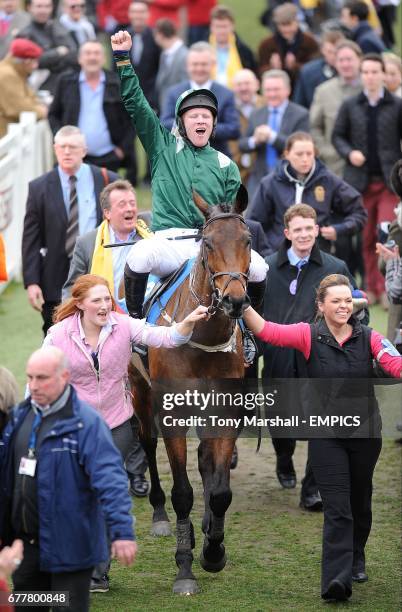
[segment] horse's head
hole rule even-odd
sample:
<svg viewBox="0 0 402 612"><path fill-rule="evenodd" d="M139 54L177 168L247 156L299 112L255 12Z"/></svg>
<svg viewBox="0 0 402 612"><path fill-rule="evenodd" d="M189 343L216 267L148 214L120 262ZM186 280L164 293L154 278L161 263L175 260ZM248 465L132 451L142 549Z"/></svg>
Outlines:
<svg viewBox="0 0 402 612"><path fill-rule="evenodd" d="M201 255L202 263L209 277L215 305L221 306L226 315L232 318L241 318L244 309L250 304L247 295L247 283L251 254L251 237L247 226L241 214L246 208L248 200L247 190L241 185L234 205L222 204L215 206L209 206L197 193L193 192L194 202L204 215L206 219L202 232Z"/></svg>

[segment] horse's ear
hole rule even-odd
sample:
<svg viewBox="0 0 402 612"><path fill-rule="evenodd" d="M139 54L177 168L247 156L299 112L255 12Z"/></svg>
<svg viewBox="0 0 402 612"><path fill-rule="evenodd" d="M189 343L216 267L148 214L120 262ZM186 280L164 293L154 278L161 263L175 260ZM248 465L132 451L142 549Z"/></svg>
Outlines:
<svg viewBox="0 0 402 612"><path fill-rule="evenodd" d="M210 208L208 204L197 192L193 190L192 195L193 195L193 199L197 207L203 214L206 219L208 219L210 215Z"/></svg>
<svg viewBox="0 0 402 612"><path fill-rule="evenodd" d="M236 200L233 208L233 212L240 214L246 209L248 202L248 192L244 185L242 184L241 183L236 196Z"/></svg>

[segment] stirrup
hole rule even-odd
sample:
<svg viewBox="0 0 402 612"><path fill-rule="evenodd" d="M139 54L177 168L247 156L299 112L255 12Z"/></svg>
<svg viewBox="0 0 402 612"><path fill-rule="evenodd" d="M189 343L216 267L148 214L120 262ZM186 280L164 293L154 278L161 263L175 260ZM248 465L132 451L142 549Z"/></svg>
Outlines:
<svg viewBox="0 0 402 612"><path fill-rule="evenodd" d="M251 331L246 328L242 330L243 338L243 352L244 362L247 364L252 364L258 354L258 350L255 338Z"/></svg>

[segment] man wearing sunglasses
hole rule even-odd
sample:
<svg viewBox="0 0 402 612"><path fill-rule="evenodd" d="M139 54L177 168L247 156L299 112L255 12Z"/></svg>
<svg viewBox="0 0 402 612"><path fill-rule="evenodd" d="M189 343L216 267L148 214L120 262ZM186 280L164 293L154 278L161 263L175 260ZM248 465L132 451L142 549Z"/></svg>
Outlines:
<svg viewBox="0 0 402 612"><path fill-rule="evenodd" d="M277 252L266 259L269 267L264 303L264 318L275 323L288 324L304 321L309 323L314 320L315 312L316 289L323 278L329 274L343 274L350 278L352 285L357 287L345 262L319 249L316 239L319 234L316 211L308 204L297 204L288 208L284 216L284 231L285 239ZM297 378L295 350L264 344L264 366L262 374L264 379L281 378ZM292 458L297 440L290 438L271 438L277 456L276 471L279 482L283 488L294 488L296 484L296 474ZM302 483L300 506L309 511L322 511L322 502L308 461L305 476Z"/></svg>

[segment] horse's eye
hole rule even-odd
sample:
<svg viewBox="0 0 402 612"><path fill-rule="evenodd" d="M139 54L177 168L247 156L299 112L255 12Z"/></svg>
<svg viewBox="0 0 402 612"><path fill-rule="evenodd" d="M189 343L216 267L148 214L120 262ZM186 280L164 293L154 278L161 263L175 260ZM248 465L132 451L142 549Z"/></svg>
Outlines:
<svg viewBox="0 0 402 612"><path fill-rule="evenodd" d="M208 241L204 241L205 248L209 251L213 250L212 249L212 246L210 242Z"/></svg>

